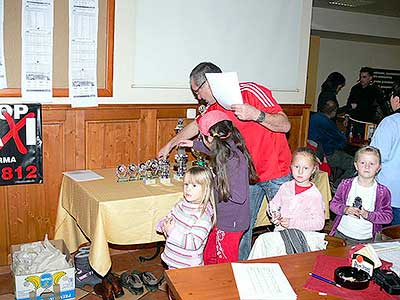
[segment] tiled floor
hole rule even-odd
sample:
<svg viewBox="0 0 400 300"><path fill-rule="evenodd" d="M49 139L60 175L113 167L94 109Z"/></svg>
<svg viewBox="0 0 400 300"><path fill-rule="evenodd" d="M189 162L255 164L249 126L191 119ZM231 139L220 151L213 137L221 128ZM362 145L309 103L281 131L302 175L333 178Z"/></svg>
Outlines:
<svg viewBox="0 0 400 300"><path fill-rule="evenodd" d="M117 250L112 250L112 272L119 272L128 270L151 271L158 279L163 274L164 270L159 256L152 260L141 263L139 260L139 256L152 256L155 252L155 248L149 248L143 249L125 251ZM2 295L13 293L13 278L9 272L0 273L0 299L3 299ZM140 300L167 300L169 295L164 291L159 290L145 294ZM89 294L82 299L84 300L100 300L102 299L93 294Z"/></svg>

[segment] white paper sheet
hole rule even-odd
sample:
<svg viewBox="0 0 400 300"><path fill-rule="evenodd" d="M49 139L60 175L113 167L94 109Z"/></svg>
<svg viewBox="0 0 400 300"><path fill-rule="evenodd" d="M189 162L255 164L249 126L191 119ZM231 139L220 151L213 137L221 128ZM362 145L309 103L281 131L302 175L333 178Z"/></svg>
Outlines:
<svg viewBox="0 0 400 300"><path fill-rule="evenodd" d="M5 66L4 51L4 0L0 0L0 89L5 88L7 88L7 83Z"/></svg>
<svg viewBox="0 0 400 300"><path fill-rule="evenodd" d="M94 106L98 106L97 93L97 43L98 21L98 0L70 0L69 3L69 81L69 96L71 100L72 107Z"/></svg>
<svg viewBox="0 0 400 300"><path fill-rule="evenodd" d="M238 76L236 72L227 72L225 73L206 73L206 77L209 85L214 96L218 101L218 103L226 109L231 109L231 104L243 104L243 101L239 85Z"/></svg>
<svg viewBox="0 0 400 300"><path fill-rule="evenodd" d="M95 180L104 179L104 177L98 174L93 171L89 170L77 170L73 171L63 172L63 174L78 182L86 181L90 181Z"/></svg>
<svg viewBox="0 0 400 300"><path fill-rule="evenodd" d="M52 78L53 56L53 15L54 5L53 0L23 0L22 7L22 27L21 31L22 43L21 89L23 100L34 101L47 102L51 101L52 95Z"/></svg>
<svg viewBox="0 0 400 300"><path fill-rule="evenodd" d="M280 299L297 299L297 296L294 291L278 263L231 263L236 283L240 296L240 300L257 300Z"/></svg>
<svg viewBox="0 0 400 300"><path fill-rule="evenodd" d="M380 258L386 261L393 263L391 270L395 272L399 277L400 275L400 242L386 242L384 243L376 243L370 244L375 250L379 257Z"/></svg>

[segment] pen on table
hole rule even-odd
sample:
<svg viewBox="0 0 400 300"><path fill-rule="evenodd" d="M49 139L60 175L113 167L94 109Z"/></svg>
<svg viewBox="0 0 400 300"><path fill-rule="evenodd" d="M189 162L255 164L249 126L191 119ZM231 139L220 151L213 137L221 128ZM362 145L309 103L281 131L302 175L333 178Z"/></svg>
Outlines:
<svg viewBox="0 0 400 300"><path fill-rule="evenodd" d="M330 284L333 285L338 286L336 287L340 287L342 286L333 281L323 277L319 275L313 273L309 273L309 275L315 278Z"/></svg>

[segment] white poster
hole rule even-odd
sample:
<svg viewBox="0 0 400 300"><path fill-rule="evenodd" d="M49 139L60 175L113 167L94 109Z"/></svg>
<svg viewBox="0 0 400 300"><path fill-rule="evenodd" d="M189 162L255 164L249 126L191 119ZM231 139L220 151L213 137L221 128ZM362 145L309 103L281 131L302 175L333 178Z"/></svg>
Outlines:
<svg viewBox="0 0 400 300"><path fill-rule="evenodd" d="M7 88L7 84L5 67L4 52L4 4L4 0L0 0L0 89L5 88Z"/></svg>
<svg viewBox="0 0 400 300"><path fill-rule="evenodd" d="M97 106L98 102L97 97L97 43L98 21L98 0L70 0L69 15L69 96L71 100L72 107L93 106Z"/></svg>
<svg viewBox="0 0 400 300"><path fill-rule="evenodd" d="M54 5L53 0L23 0L22 7L22 27L21 31L22 39L22 63L21 80L22 96L24 100L33 101L50 101L52 97L52 80L53 46L53 17Z"/></svg>

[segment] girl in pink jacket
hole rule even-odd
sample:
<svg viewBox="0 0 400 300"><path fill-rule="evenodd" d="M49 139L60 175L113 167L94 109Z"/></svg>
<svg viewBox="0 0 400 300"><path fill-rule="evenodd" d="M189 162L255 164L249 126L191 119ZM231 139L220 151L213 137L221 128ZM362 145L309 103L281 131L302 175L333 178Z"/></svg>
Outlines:
<svg viewBox="0 0 400 300"><path fill-rule="evenodd" d="M310 148L300 147L293 153L291 167L293 180L282 184L274 198L269 203L269 213L273 222L276 226L275 230L280 230L292 228L298 229L304 231L317 231L323 229L325 221L324 210L324 205L322 195L315 185L310 181L317 169L318 162L314 152Z"/></svg>

